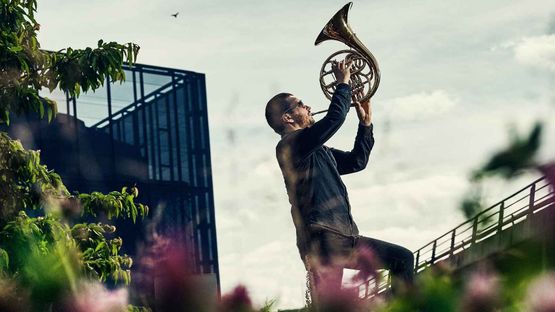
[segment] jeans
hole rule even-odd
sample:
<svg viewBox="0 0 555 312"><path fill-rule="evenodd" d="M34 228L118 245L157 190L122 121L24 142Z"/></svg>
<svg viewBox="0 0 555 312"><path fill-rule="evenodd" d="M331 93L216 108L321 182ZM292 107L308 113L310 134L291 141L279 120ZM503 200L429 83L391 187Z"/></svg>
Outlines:
<svg viewBox="0 0 555 312"><path fill-rule="evenodd" d="M311 239L310 257L318 262L312 262L312 272L315 289L318 293L324 288L328 291L340 290L344 268L359 270L368 270L370 265L376 269L388 269L392 277L392 293L396 293L400 285L412 286L414 271L414 257L411 251L401 246L376 239L358 235L354 236L345 235L331 229L326 229L318 227L313 227L310 235Z"/></svg>

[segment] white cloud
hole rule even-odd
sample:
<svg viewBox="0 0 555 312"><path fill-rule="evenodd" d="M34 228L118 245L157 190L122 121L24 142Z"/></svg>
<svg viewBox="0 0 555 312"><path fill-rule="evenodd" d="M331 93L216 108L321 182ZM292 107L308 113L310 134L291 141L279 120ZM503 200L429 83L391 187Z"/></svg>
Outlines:
<svg viewBox="0 0 555 312"><path fill-rule="evenodd" d="M429 92L421 92L388 100L384 105L386 108L386 113L394 119L401 121L405 121L420 120L445 113L451 110L457 103L457 99L450 95L444 90L436 90Z"/></svg>
<svg viewBox="0 0 555 312"><path fill-rule="evenodd" d="M462 220L462 215L457 208L457 204L460 197L467 185L465 178L454 173L420 174L419 178L407 175L400 179L393 179L365 187L353 188L349 191L354 215L362 235L368 235L379 239L388 240L403 244L412 249L421 247L414 243L414 233L409 233L408 229L421 230L423 234L417 242L421 243L424 239L430 239L428 231L433 228L437 233L455 225ZM403 229L408 231L403 234Z"/></svg>
<svg viewBox="0 0 555 312"><path fill-rule="evenodd" d="M528 66L555 71L555 34L548 35L536 36L524 38L514 46L514 54L517 61Z"/></svg>

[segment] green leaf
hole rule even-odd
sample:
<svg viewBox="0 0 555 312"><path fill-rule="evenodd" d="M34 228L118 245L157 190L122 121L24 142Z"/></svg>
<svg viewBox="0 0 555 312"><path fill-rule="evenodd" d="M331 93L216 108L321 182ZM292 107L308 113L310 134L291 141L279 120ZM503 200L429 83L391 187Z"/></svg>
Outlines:
<svg viewBox="0 0 555 312"><path fill-rule="evenodd" d="M0 272L4 271L5 270L9 267L9 256L7 252L4 249L0 248Z"/></svg>
<svg viewBox="0 0 555 312"><path fill-rule="evenodd" d="M97 252L101 249L105 247L106 245L106 243L104 242L100 242L102 243L98 244L94 251Z"/></svg>

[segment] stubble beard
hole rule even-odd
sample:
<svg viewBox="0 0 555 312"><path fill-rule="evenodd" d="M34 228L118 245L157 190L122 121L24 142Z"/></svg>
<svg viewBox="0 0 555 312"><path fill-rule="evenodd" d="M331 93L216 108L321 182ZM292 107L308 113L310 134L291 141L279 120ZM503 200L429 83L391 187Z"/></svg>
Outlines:
<svg viewBox="0 0 555 312"><path fill-rule="evenodd" d="M312 115L309 115L308 120L309 118L308 123L308 127L312 126L313 124L314 126L315 121Z"/></svg>
<svg viewBox="0 0 555 312"><path fill-rule="evenodd" d="M299 116L299 124L303 125L302 126L302 128L307 128L312 126L315 122L314 117L313 119L312 115L308 115L304 116Z"/></svg>

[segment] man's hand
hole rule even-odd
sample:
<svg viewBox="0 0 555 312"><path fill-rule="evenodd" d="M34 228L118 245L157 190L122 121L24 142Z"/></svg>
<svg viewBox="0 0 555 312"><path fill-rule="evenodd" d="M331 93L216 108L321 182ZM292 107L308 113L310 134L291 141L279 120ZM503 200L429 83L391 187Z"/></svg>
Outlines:
<svg viewBox="0 0 555 312"><path fill-rule="evenodd" d="M360 124L364 126L370 126L372 122L372 111L371 106L370 99L360 102L359 99L362 98L363 94L363 90L360 90L360 91L353 94L353 99L354 105L356 109L358 118L359 118Z"/></svg>
<svg viewBox="0 0 555 312"><path fill-rule="evenodd" d="M352 63L350 60L346 59L344 60L339 62L335 62L335 60L332 64L332 69L334 74L336 78L336 82L337 84L342 83L348 84L350 80Z"/></svg>

